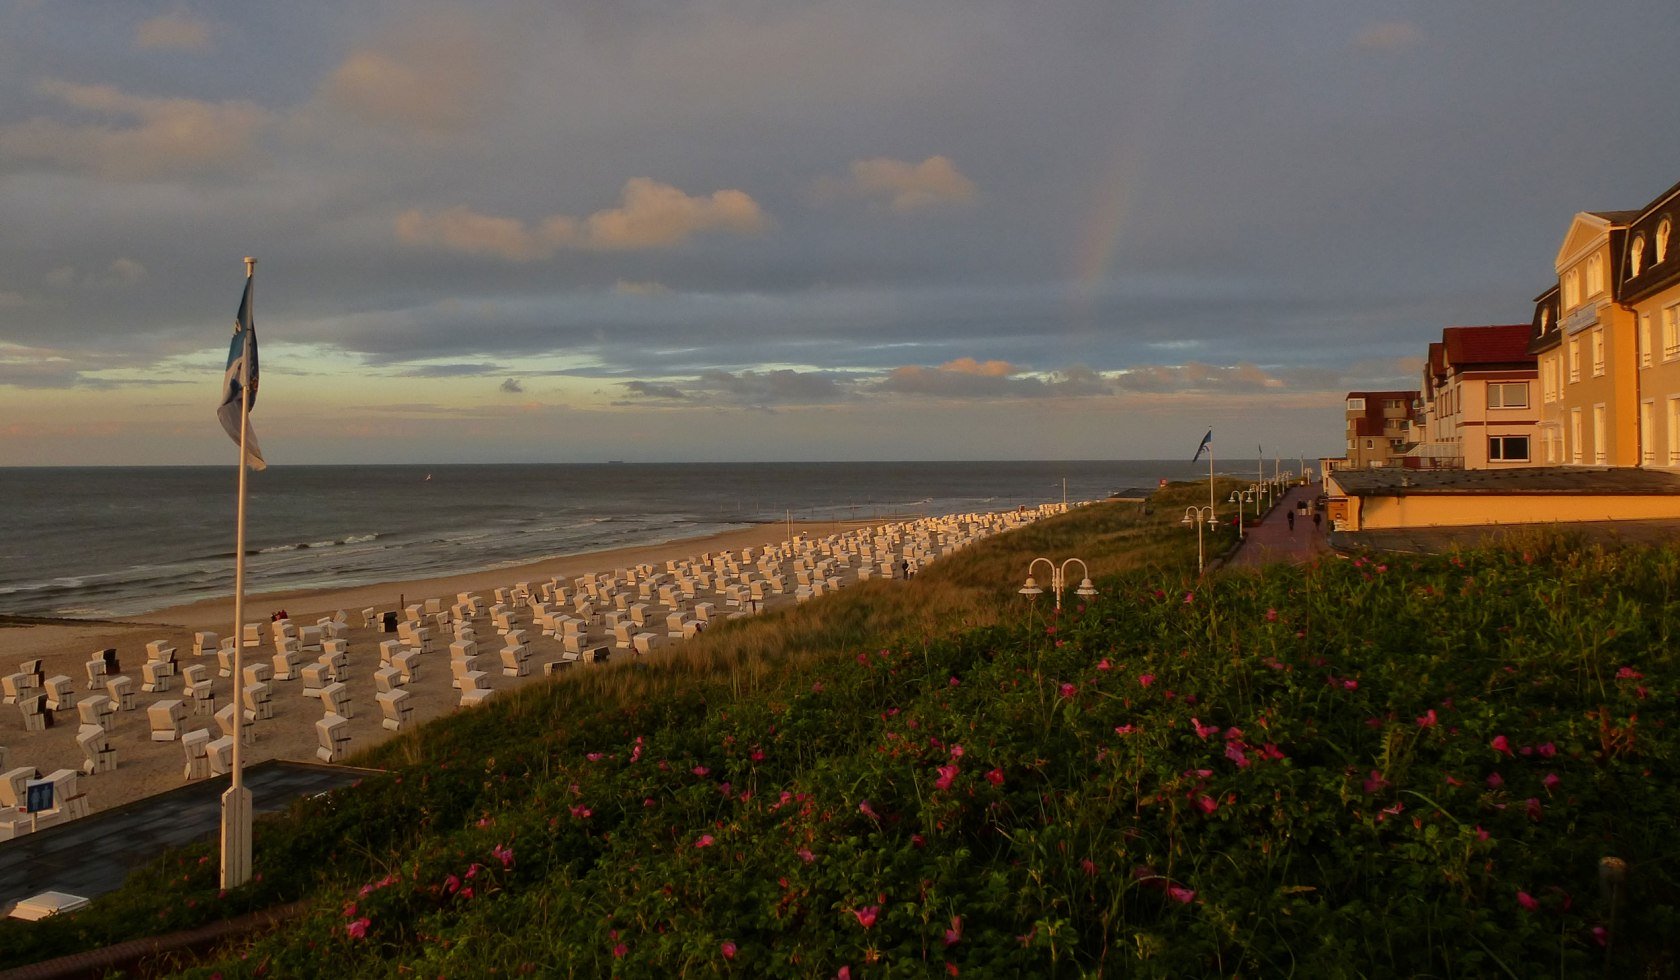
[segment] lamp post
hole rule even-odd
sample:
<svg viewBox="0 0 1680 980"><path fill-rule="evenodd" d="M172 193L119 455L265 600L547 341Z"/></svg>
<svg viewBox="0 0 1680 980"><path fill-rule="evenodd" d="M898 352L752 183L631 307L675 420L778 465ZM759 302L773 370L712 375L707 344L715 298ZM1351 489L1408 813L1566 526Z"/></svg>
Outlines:
<svg viewBox="0 0 1680 980"><path fill-rule="evenodd" d="M1258 520L1261 514L1260 505L1260 497L1262 493L1262 484L1254 484L1248 489L1246 499L1251 502L1255 503L1256 509L1256 519Z"/></svg>
<svg viewBox="0 0 1680 980"><path fill-rule="evenodd" d="M1209 527L1217 527L1217 522L1212 505L1207 507L1187 506L1181 523L1188 525L1194 524L1197 530L1198 542L1198 575L1203 574L1205 567L1205 555L1203 538L1202 523L1204 519Z"/></svg>
<svg viewBox="0 0 1680 980"><path fill-rule="evenodd" d="M1088 568L1083 560L1078 558L1066 558L1059 566L1051 558L1037 557L1029 565L1029 574L1024 585L1018 593L1028 598L1029 602L1033 601L1045 591L1039 587L1032 575L1033 569L1042 561L1051 567L1051 586L1055 596L1056 608L1059 613L1062 606L1062 594L1068 580L1066 572L1069 565L1076 562L1081 566L1083 577L1074 594L1084 597L1093 597L1098 594L1089 575Z"/></svg>
<svg viewBox="0 0 1680 980"><path fill-rule="evenodd" d="M1244 509L1243 505L1247 497L1244 490L1233 490L1228 501L1237 504L1237 510L1239 529L1239 538L1245 537L1244 524Z"/></svg>

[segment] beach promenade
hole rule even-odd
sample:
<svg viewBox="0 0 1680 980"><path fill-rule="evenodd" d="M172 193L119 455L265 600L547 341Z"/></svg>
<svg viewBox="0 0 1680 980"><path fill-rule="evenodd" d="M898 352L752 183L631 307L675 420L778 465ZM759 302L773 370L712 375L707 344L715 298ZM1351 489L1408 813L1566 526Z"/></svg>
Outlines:
<svg viewBox="0 0 1680 980"><path fill-rule="evenodd" d="M1315 527L1310 515L1302 519L1299 515L1292 529L1286 515L1301 502L1313 503L1320 492L1323 483L1316 482L1303 486L1291 486L1261 523L1245 526L1244 542L1224 564L1229 568L1253 568L1279 562L1308 562L1331 551L1327 536L1328 522Z"/></svg>

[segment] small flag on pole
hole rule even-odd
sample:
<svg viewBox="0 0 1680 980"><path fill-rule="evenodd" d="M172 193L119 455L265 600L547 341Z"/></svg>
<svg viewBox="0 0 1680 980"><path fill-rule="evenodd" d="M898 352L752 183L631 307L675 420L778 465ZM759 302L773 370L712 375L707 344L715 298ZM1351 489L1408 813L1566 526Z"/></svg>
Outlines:
<svg viewBox="0 0 1680 980"><path fill-rule="evenodd" d="M1195 454L1192 459L1192 463L1197 462L1204 451L1207 451L1211 444L1212 434L1211 427L1201 441Z"/></svg>
<svg viewBox="0 0 1680 980"><path fill-rule="evenodd" d="M254 406L259 386L258 349L251 312L252 296L252 276L248 274L233 333L223 380L222 399L217 414L224 428L237 445L240 441L242 404L245 414ZM247 464L256 470L266 469L266 463L255 435L246 421ZM248 398L241 395L247 383L249 388Z"/></svg>

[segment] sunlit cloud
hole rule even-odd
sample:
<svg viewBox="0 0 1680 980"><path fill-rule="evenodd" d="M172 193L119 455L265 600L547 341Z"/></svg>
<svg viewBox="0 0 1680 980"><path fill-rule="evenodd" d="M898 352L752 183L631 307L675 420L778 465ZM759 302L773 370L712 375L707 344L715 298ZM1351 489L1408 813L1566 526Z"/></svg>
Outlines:
<svg viewBox="0 0 1680 980"><path fill-rule="evenodd" d="M523 393L525 390L522 382L515 378L509 377L504 380L499 386L499 391L505 393L516 394Z"/></svg>
<svg viewBox="0 0 1680 980"><path fill-rule="evenodd" d="M207 22L182 13L171 13L148 19L136 26L135 43L137 47L144 49L194 50L208 48L210 41L210 28Z"/></svg>
<svg viewBox="0 0 1680 980"><path fill-rule="evenodd" d="M323 83L320 91L324 101L370 124L430 132L457 130L479 119L499 89L500 69L496 44L482 36L479 26L466 17L434 14L404 23L403 27L349 52Z"/></svg>
<svg viewBox="0 0 1680 980"><path fill-rule="evenodd" d="M227 170L251 156L256 139L269 116L263 109L247 101L211 102L182 98L155 98L129 94L109 85L88 85L52 80L41 83L38 90L80 115L95 117L100 121L76 122L40 117L0 127L0 164L9 169L42 165L115 179L134 180L188 173Z"/></svg>
<svg viewBox="0 0 1680 980"><path fill-rule="evenodd" d="M514 261L531 261L550 257L563 248L609 251L665 248L679 245L698 233L717 231L749 236L766 230L769 221L757 203L743 191L724 189L705 196L692 196L674 187L646 178L633 178L625 183L619 207L597 211L581 221L564 215L553 215L529 224L519 219L482 214L462 205L431 214L415 208L400 213L395 221L396 239L404 246L433 247L469 254L490 255Z"/></svg>
<svg viewBox="0 0 1680 980"><path fill-rule="evenodd" d="M902 213L938 207L972 203L976 195L975 183L960 172L948 157L935 155L916 164L884 157L854 161L848 178L822 178L817 183L818 198L848 197L870 201Z"/></svg>
<svg viewBox="0 0 1680 980"><path fill-rule="evenodd" d="M1026 373L1004 361L978 362L971 358L962 358L937 367L905 366L888 371L876 384L877 391L895 394L954 399L1044 398L1093 397L1113 394L1114 386L1100 372L1082 365L1044 374Z"/></svg>
<svg viewBox="0 0 1680 980"><path fill-rule="evenodd" d="M1384 22L1369 26L1355 38L1355 45L1360 48L1389 51L1400 50L1412 47L1422 40L1422 34L1415 25L1405 22Z"/></svg>

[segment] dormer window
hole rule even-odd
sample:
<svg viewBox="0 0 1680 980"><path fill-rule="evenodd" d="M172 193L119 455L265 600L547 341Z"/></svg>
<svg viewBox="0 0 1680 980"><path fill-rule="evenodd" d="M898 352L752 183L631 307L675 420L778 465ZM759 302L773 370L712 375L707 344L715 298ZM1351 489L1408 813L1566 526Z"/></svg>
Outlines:
<svg viewBox="0 0 1680 980"><path fill-rule="evenodd" d="M1549 307L1542 309L1540 315L1540 329L1541 333L1547 332L1551 327L1551 312Z"/></svg>
<svg viewBox="0 0 1680 980"><path fill-rule="evenodd" d="M1664 216L1657 227L1655 235L1655 246L1653 264L1661 264L1666 260L1668 243L1671 231L1671 221L1668 216Z"/></svg>
<svg viewBox="0 0 1680 980"><path fill-rule="evenodd" d="M1636 277L1644 270L1644 255L1646 244L1644 235L1635 235L1629 246L1629 278Z"/></svg>

